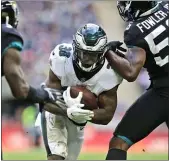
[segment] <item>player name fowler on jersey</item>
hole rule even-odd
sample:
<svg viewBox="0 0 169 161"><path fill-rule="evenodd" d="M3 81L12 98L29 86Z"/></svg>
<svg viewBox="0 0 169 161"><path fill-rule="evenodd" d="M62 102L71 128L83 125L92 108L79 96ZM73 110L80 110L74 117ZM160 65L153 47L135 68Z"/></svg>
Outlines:
<svg viewBox="0 0 169 161"><path fill-rule="evenodd" d="M50 62L50 68L53 72L61 81L61 85L64 86L71 86L82 85L86 86L89 90L97 95L99 95L101 92L109 90L116 86L122 82L122 77L117 74L113 69L109 68L107 60L105 60L104 64L100 70L94 75L89 79L83 82L78 79L74 70L73 63L73 49L72 44L63 43L56 46L52 52L51 52L49 60ZM61 50L61 48L67 50Z"/></svg>
<svg viewBox="0 0 169 161"><path fill-rule="evenodd" d="M169 70L169 43L168 45L169 37L169 27L168 23L169 19L169 14L168 5L167 3L163 1L163 2L159 3L157 10L151 14L146 16L144 16L138 20L131 23L129 25L126 29L124 33L124 41L126 45L130 48L131 47L139 47L145 50L146 54L146 60L144 64L144 66L147 70L149 74L151 80L155 80L163 78L168 78L169 73L168 68Z"/></svg>
<svg viewBox="0 0 169 161"><path fill-rule="evenodd" d="M150 29L157 24L163 20L168 16L168 14L161 10L158 11L154 14L151 16L150 16L145 20L141 22L136 25L140 30L142 33L145 32L145 31ZM166 25L169 26L168 19L166 21ZM165 8L169 9L166 7L165 7Z"/></svg>

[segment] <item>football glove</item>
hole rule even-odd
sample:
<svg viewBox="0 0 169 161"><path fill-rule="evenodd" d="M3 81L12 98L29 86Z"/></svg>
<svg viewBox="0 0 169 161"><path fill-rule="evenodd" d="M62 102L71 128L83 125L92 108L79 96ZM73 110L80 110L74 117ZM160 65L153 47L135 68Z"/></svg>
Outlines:
<svg viewBox="0 0 169 161"><path fill-rule="evenodd" d="M73 105L67 109L67 114L68 118L79 124L81 124L85 123L90 120L91 120L94 115L94 112L93 111L81 109L83 106L84 108L84 104L75 104Z"/></svg>
<svg viewBox="0 0 169 161"><path fill-rule="evenodd" d="M59 98L59 100L63 99L63 92L60 90L49 88L44 84L46 83L42 83L41 85L41 89L43 89L47 94L47 101L51 102L49 101L56 102Z"/></svg>
<svg viewBox="0 0 169 161"><path fill-rule="evenodd" d="M68 87L67 90L66 89L63 93L63 97L65 102L68 107L70 107L75 104L80 104L83 94L82 92L79 92L78 96L76 98L72 98L70 95L70 87Z"/></svg>
<svg viewBox="0 0 169 161"><path fill-rule="evenodd" d="M68 87L66 91L63 92L63 97L66 104L68 106L67 113L68 118L72 120L77 123L82 124L80 123L85 123L89 120L91 120L94 115L93 111L81 109L83 106L84 108L84 104L82 104L80 103L82 98L83 94L82 92L79 92L78 96L76 98L72 98L70 95L70 87Z"/></svg>
<svg viewBox="0 0 169 161"><path fill-rule="evenodd" d="M112 50L114 52L116 52L116 50L119 50L123 52L126 52L127 50L120 46L124 43L123 42L117 41L111 41L107 43L107 51Z"/></svg>

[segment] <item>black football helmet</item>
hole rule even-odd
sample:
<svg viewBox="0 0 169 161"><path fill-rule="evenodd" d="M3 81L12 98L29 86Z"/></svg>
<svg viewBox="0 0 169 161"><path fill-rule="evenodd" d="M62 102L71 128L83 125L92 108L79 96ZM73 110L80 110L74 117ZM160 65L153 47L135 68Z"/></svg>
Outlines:
<svg viewBox="0 0 169 161"><path fill-rule="evenodd" d="M117 6L119 13L123 20L128 21L126 22L130 21L134 21L141 17L149 15L156 11L156 10L158 6L158 2L156 1L117 1Z"/></svg>
<svg viewBox="0 0 169 161"><path fill-rule="evenodd" d="M98 66L103 64L104 62L104 55L106 48L107 40L107 36L104 30L99 26L95 24L88 23L79 29L73 37L73 43L74 53L73 55L74 61L78 67L84 71L89 72L95 70Z"/></svg>
<svg viewBox="0 0 169 161"><path fill-rule="evenodd" d="M1 4L1 24L9 24L15 28L17 27L18 23L18 18L19 12L18 7L15 1L2 1Z"/></svg>

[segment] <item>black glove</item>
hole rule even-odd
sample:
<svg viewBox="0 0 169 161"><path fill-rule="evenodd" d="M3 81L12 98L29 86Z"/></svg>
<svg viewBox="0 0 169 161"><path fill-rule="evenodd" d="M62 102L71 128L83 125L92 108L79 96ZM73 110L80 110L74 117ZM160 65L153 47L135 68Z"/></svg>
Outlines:
<svg viewBox="0 0 169 161"><path fill-rule="evenodd" d="M63 100L63 91L55 89L49 88L43 83L41 84L41 88L46 94L46 102L52 102L50 103L55 102L58 100Z"/></svg>
<svg viewBox="0 0 169 161"><path fill-rule="evenodd" d="M118 55L122 57L126 57L125 56L122 52L126 52L127 50L124 48L120 46L124 43L123 42L117 41L111 41L107 43L107 51L111 50Z"/></svg>
<svg viewBox="0 0 169 161"><path fill-rule="evenodd" d="M63 99L63 93L62 91L49 88L43 85L42 84L41 88L34 88L30 86L29 92L27 97L26 100L31 102L34 103L40 103L49 102L54 103L59 99L60 101L62 97Z"/></svg>
<svg viewBox="0 0 169 161"><path fill-rule="evenodd" d="M121 51L126 52L127 50L120 46L124 43L123 42L117 41L111 41L107 43L107 52L109 50L113 50L111 51L116 52L117 49Z"/></svg>
<svg viewBox="0 0 169 161"><path fill-rule="evenodd" d="M39 103L39 111L42 112L44 106L44 102L49 102L53 104L55 104L61 107L62 108L66 106L63 99L63 91L55 89L49 88L43 83L41 85L41 90L40 88L39 95L41 91L41 93L43 96L43 97L41 96L43 103Z"/></svg>

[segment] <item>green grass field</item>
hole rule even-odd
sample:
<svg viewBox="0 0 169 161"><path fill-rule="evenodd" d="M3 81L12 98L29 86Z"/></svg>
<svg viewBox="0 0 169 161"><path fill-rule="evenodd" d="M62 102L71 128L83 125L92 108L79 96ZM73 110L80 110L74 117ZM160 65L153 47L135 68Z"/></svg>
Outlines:
<svg viewBox="0 0 169 161"><path fill-rule="evenodd" d="M17 153L19 152L7 153L7 152L3 154L3 159L6 160L46 160L45 153L46 152L40 149L36 149L27 152ZM128 158L130 160L168 160L168 154L149 154L145 152L144 152L140 154L130 154ZM104 160L105 158L105 154L95 153L85 153L87 154L81 153L79 157L79 160Z"/></svg>

